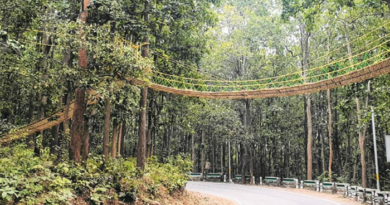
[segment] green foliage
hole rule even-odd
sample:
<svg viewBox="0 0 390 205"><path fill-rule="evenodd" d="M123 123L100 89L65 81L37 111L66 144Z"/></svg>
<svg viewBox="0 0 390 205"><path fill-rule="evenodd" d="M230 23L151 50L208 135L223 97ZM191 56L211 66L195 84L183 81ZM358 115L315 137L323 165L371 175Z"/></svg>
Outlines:
<svg viewBox="0 0 390 205"><path fill-rule="evenodd" d="M54 158L44 151L40 157L35 157L33 151L28 149L23 145L19 145L12 148L0 148L0 162L2 165L0 168L0 203L31 204L45 203L46 204L69 204L78 198L87 198L86 203L99 204L109 200L132 201L138 198L152 198L179 190L184 187L187 182L192 164L188 159L184 159L179 156L175 158L171 157L166 163L159 163L156 158L150 158L142 178L142 174L136 167L136 160L132 158L126 159L118 159L105 162L102 156L91 155L88 160L84 165L77 165L69 162L53 163Z"/></svg>

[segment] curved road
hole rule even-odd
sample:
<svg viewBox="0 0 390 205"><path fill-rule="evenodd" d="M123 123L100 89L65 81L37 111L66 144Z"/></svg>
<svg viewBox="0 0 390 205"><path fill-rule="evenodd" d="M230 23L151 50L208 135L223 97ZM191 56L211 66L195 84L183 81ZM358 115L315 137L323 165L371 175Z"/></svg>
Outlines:
<svg viewBox="0 0 390 205"><path fill-rule="evenodd" d="M333 202L328 200L290 192L280 190L270 189L264 187L256 186L248 186L235 184L225 183L196 182L188 182L186 189L190 191L200 192L225 198L229 199L236 202L241 205L257 205L261 204L270 205L340 205L339 203Z"/></svg>

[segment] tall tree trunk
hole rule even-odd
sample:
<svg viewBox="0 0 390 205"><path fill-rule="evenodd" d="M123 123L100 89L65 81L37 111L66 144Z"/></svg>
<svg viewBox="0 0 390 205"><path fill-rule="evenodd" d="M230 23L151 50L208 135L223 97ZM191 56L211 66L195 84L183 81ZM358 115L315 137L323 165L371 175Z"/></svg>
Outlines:
<svg viewBox="0 0 390 205"><path fill-rule="evenodd" d="M250 105L250 100L246 100L245 102L245 106L246 112L245 110L246 116L245 124L246 126L246 133L247 137L250 137L251 133L251 114L250 109L251 103ZM249 168L250 180L250 184L253 184L253 159L252 146L248 145L246 148L246 152L245 154L247 155L249 151Z"/></svg>
<svg viewBox="0 0 390 205"><path fill-rule="evenodd" d="M146 158L148 158L151 156L152 142L152 137L153 123L153 119L152 115L154 111L153 106L154 91L152 90L150 90L150 99L149 103L148 118L148 129L146 135Z"/></svg>
<svg viewBox="0 0 390 205"><path fill-rule="evenodd" d="M240 146L240 154L241 170L240 169L241 177L241 184L245 184L246 182L246 165L247 155L247 151L243 143L241 143Z"/></svg>
<svg viewBox="0 0 390 205"><path fill-rule="evenodd" d="M224 171L225 165L225 143L222 143L221 146L221 173L225 173L225 169Z"/></svg>
<svg viewBox="0 0 390 205"><path fill-rule="evenodd" d="M113 132L112 139L111 156L114 160L115 159L117 154L117 150L118 142L117 144L118 134L118 123L116 117L113 121Z"/></svg>
<svg viewBox="0 0 390 205"><path fill-rule="evenodd" d="M360 150L361 166L362 171L361 175L362 179L362 186L363 188L367 188L367 172L365 156L365 142L367 129L367 125L366 123L362 124L362 115L361 110L360 101L358 97L356 97L357 112L358 118L358 123L359 127L362 126L363 126L363 128L359 128L359 146ZM365 108L367 111L368 107L368 96L367 94L365 105ZM367 93L371 92L370 91L370 81L368 81L367 89Z"/></svg>
<svg viewBox="0 0 390 205"><path fill-rule="evenodd" d="M212 143L209 143L213 145L212 154L212 161L213 173L215 173L215 167L216 163L215 154L216 156L215 152L216 146L215 139L215 135L214 137L213 133L211 137Z"/></svg>
<svg viewBox="0 0 390 205"><path fill-rule="evenodd" d="M335 159L333 160L337 159L336 164L337 162L337 167L338 175L341 176L342 174L342 156L340 152L340 143L339 126L336 124L334 131L332 129L334 141L334 149ZM335 122L338 122L339 120L338 110L336 109L334 110ZM336 106L339 105L337 90L336 89L335 96L335 102Z"/></svg>
<svg viewBox="0 0 390 205"><path fill-rule="evenodd" d="M193 167L192 172L196 172L197 171L196 166L196 159L195 144L195 137L194 133L191 137L191 141L192 157Z"/></svg>
<svg viewBox="0 0 390 205"><path fill-rule="evenodd" d="M326 171L326 167L325 163L326 165L325 152L324 137L325 136L321 133L319 133L321 148L321 173L323 173Z"/></svg>
<svg viewBox="0 0 390 205"><path fill-rule="evenodd" d="M333 149L332 130L332 119L331 100L331 91L329 88L327 91L328 115L328 130L329 148L329 162L328 169L329 177L329 181L332 182L332 172L333 154ZM331 38L331 33L329 33L327 37L327 49L328 53L327 62L329 65L330 61L330 47L331 43L330 36Z"/></svg>
<svg viewBox="0 0 390 205"><path fill-rule="evenodd" d="M329 147L329 167L328 165L329 179L331 183L332 181L332 172L333 154L333 148L332 131L332 118L331 101L331 92L328 88L327 92L328 110L328 129Z"/></svg>
<svg viewBox="0 0 390 205"><path fill-rule="evenodd" d="M122 155L122 151L123 135L123 121L120 125L119 130L118 145L118 149L117 154L118 152L118 157L121 157Z"/></svg>
<svg viewBox="0 0 390 205"><path fill-rule="evenodd" d="M306 94L305 96L306 100L306 105L307 127L307 179L311 180L312 178L312 168L313 158L312 147L313 143L312 126L311 104L311 101L310 94ZM301 17L300 21L301 43L301 49L303 57L302 65L304 82L306 83L306 70L308 69L309 51L309 43L310 33L306 30L306 26Z"/></svg>
<svg viewBox="0 0 390 205"><path fill-rule="evenodd" d="M70 146L70 159L80 163L81 157L80 159L81 145L81 139L83 134L84 124L84 116L83 116L86 105L85 92L85 88L77 88L75 96L76 100L75 100L73 116L72 121L72 126ZM86 49L82 48L78 51L79 59L79 66L84 69L87 69L88 60L87 57L87 53ZM88 15L87 8L91 0L83 0L83 9L80 18L81 22L86 23ZM81 34L83 29L80 28Z"/></svg>
<svg viewBox="0 0 390 205"><path fill-rule="evenodd" d="M69 155L70 153L70 159L74 160L76 162L80 162L81 160L80 154L81 150L81 141L83 133L84 127L84 116L83 116L85 109L86 102L85 97L85 90L83 89L77 88L76 91L75 97L74 112L72 120L71 133L70 150Z"/></svg>
<svg viewBox="0 0 390 205"><path fill-rule="evenodd" d="M81 146L82 159L84 162L88 159L89 151L89 118L87 117L85 117L84 122L83 134L82 139L82 148Z"/></svg>
<svg viewBox="0 0 390 205"><path fill-rule="evenodd" d="M137 160L137 166L140 170L144 170L145 166L146 144L146 119L147 99L148 89L145 84L145 86L141 88L140 110L139 113L139 137L138 141ZM149 57L149 32L147 32L143 40L142 57L146 57L145 58ZM149 23L148 2L149 1L145 1L144 10L144 19L147 24Z"/></svg>
<svg viewBox="0 0 390 205"><path fill-rule="evenodd" d="M362 132L360 127L358 133L359 135L359 145L360 151L361 165L361 169L362 187L365 188L367 187L366 175L366 171L365 152L365 148L364 144L365 140L365 136ZM361 112L360 101L358 97L356 99L357 110L358 120L358 125L361 126L362 121L361 116Z"/></svg>
<svg viewBox="0 0 390 205"><path fill-rule="evenodd" d="M363 124L363 129L359 128L359 133L358 131L359 137L359 144L360 152L362 175L361 173L362 181L362 187L365 188L367 187L367 171L365 159L365 140L366 136L367 124ZM345 29L348 53L349 60L351 67L353 64L353 55L351 47L350 42L349 30L346 23L344 22L343 21L344 29ZM362 126L362 116L360 102L358 95L356 98L357 111L358 119L358 127ZM370 81L368 81L367 89L367 93L369 93L370 89ZM368 108L368 96L367 94L366 101L366 111Z"/></svg>
<svg viewBox="0 0 390 205"><path fill-rule="evenodd" d="M105 157L105 161L109 159L109 139L111 118L111 101L109 95L106 99L105 106L104 122L103 141L103 152ZM111 95L111 92L110 93Z"/></svg>
<svg viewBox="0 0 390 205"><path fill-rule="evenodd" d="M123 122L122 132L121 139L122 137L121 144L120 155L124 157L126 155L125 148L125 138L127 133L127 129L126 122Z"/></svg>
<svg viewBox="0 0 390 205"><path fill-rule="evenodd" d="M307 108L306 113L307 113L308 129L308 135L307 154L308 161L307 168L307 178L308 180L312 180L312 164L313 160L312 147L313 142L312 129L311 109L311 102L310 95L306 95L307 104Z"/></svg>
<svg viewBox="0 0 390 205"><path fill-rule="evenodd" d="M201 172L203 177L204 177L205 171L205 142L204 131L202 128L201 135Z"/></svg>
<svg viewBox="0 0 390 205"><path fill-rule="evenodd" d="M140 104L139 123L139 137L138 141L137 158L137 166L140 170L144 170L145 166L146 148L146 121L147 91L147 87L143 87L142 89L141 87L141 100Z"/></svg>
<svg viewBox="0 0 390 205"><path fill-rule="evenodd" d="M253 164L253 153L252 146L248 146L249 154L249 165L250 179L250 183L252 186L255 182L253 180L254 176L253 178L254 175L253 170L254 165Z"/></svg>

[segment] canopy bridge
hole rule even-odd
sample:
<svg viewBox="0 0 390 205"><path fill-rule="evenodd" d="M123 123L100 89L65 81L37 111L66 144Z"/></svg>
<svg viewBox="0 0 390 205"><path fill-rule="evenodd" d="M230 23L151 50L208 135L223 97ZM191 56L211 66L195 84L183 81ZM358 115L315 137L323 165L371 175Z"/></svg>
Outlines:
<svg viewBox="0 0 390 205"><path fill-rule="evenodd" d="M297 68L292 72L284 75L266 78L251 80L234 81L220 80L214 80L199 78L191 78L169 74L153 70L145 77L148 79L140 79L129 77L125 77L126 81L138 86L146 86L154 90L180 95L205 98L218 99L246 99L288 96L307 94L330 89L364 81L385 74L390 73L390 41L389 32L384 32L383 29L387 31L386 26L390 22L342 46L311 62L308 69ZM66 115L64 107L48 117L20 128L0 138L0 144L7 143L50 128L68 119L72 118L74 103L69 104L69 111ZM90 104L96 103L96 100L87 102ZM354 52L347 52L352 49Z"/></svg>

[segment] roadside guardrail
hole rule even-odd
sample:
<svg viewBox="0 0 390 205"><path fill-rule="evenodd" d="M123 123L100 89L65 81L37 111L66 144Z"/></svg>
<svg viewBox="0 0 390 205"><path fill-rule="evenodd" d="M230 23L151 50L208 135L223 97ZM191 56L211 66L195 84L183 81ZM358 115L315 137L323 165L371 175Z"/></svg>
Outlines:
<svg viewBox="0 0 390 205"><path fill-rule="evenodd" d="M264 178L264 184L270 186L279 186L281 181L280 182L280 177L276 177L268 176Z"/></svg>
<svg viewBox="0 0 390 205"><path fill-rule="evenodd" d="M315 191L319 191L319 181L317 180L304 180L303 183L303 189L311 190Z"/></svg>
<svg viewBox="0 0 390 205"><path fill-rule="evenodd" d="M281 186L287 188L298 188L304 189L327 193L338 194L342 195L346 197L352 198L359 202L374 205L390 205L390 191L380 191L373 189L363 188L359 186L352 186L348 183L344 183L326 182L320 183L319 180L304 180L300 181L296 178L284 178L282 179L279 177L268 176L264 178L259 177L260 185L264 184L270 186ZM208 173L204 179L207 181L218 182L226 182L226 175L222 176L222 173ZM191 173L190 177L192 181L199 181L203 179L202 173ZM240 183L243 175L236 175L233 179L233 183ZM250 176L246 174L246 182L250 182ZM254 183L256 178L253 175Z"/></svg>
<svg viewBox="0 0 390 205"><path fill-rule="evenodd" d="M336 193L344 195L346 197L348 196L348 192L350 187L350 184L346 183L336 183Z"/></svg>
<svg viewBox="0 0 390 205"><path fill-rule="evenodd" d="M202 173L191 173L190 176L191 181L201 181L202 177Z"/></svg>
<svg viewBox="0 0 390 205"><path fill-rule="evenodd" d="M390 203L389 199L390 195L390 192L386 192L380 191L382 192L377 192L377 195L375 199L375 203L377 203L379 205L389 205Z"/></svg>
<svg viewBox="0 0 390 205"><path fill-rule="evenodd" d="M332 182L323 182L320 187L321 191L327 193L336 193L336 183Z"/></svg>
<svg viewBox="0 0 390 205"><path fill-rule="evenodd" d="M207 174L206 175L206 181L215 182L221 182L222 177L222 173L209 173Z"/></svg>
<svg viewBox="0 0 390 205"><path fill-rule="evenodd" d="M351 186L348 191L348 196L351 198L355 198L353 199L357 200L358 193L358 189L361 187L358 186Z"/></svg>
<svg viewBox="0 0 390 205"><path fill-rule="evenodd" d="M370 204L374 204L375 202L375 198L377 190L375 189L366 189L365 191L365 195L364 202L366 202Z"/></svg>
<svg viewBox="0 0 390 205"><path fill-rule="evenodd" d="M281 182L281 186L287 188L299 188L299 183L298 179L294 178L283 178L283 180Z"/></svg>
<svg viewBox="0 0 390 205"><path fill-rule="evenodd" d="M367 189L360 187L357 189L357 201L359 201L364 202L365 196L365 190Z"/></svg>

